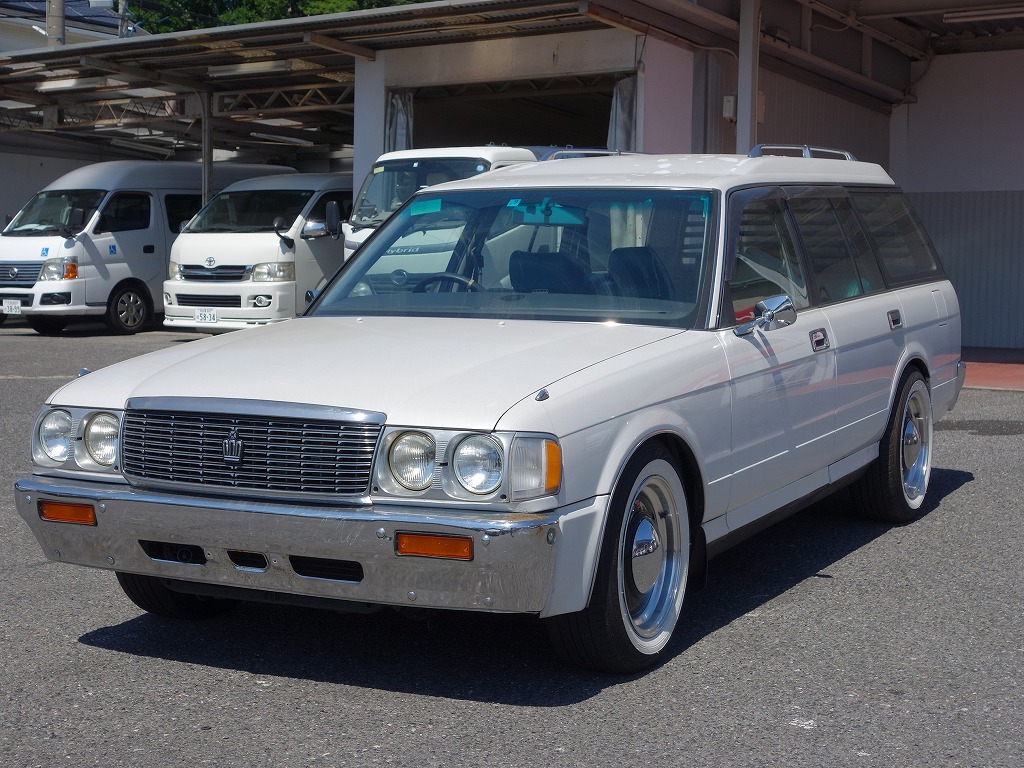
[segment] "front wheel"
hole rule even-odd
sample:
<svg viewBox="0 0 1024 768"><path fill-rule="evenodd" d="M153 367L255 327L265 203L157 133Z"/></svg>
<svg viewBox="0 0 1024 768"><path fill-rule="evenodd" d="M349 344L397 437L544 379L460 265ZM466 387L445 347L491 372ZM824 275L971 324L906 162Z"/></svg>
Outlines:
<svg viewBox="0 0 1024 768"><path fill-rule="evenodd" d="M153 313L146 292L137 285L129 283L117 287L110 297L105 320L108 328L112 333L124 335L133 334L143 329L150 321Z"/></svg>
<svg viewBox="0 0 1024 768"><path fill-rule="evenodd" d="M220 615L232 609L237 604L235 600L210 598L173 591L164 580L150 576L120 572L116 572L117 579L126 596L141 609L150 613L172 619L195 620L205 619Z"/></svg>
<svg viewBox="0 0 1024 768"><path fill-rule="evenodd" d="M665 447L651 444L630 459L612 498L590 605L580 612L552 617L544 620L555 648L570 662L603 672L620 673L637 672L657 662L672 637L681 612L687 580L691 540L687 500L676 461Z"/></svg>
<svg viewBox="0 0 1024 768"><path fill-rule="evenodd" d="M930 477L932 454L932 410L929 389L922 374L917 369L910 369L903 375L887 427L879 446L879 455L854 487L859 510L866 517L888 523L901 524L913 521L925 498Z"/></svg>

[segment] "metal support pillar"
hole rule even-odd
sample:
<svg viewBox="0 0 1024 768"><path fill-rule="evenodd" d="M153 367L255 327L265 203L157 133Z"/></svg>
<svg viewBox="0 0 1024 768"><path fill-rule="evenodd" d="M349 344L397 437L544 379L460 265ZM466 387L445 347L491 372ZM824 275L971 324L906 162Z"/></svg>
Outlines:
<svg viewBox="0 0 1024 768"><path fill-rule="evenodd" d="M202 106L201 130L202 146L201 154L202 170L202 202L204 206L212 194L212 157L213 153L212 142L212 93L204 92L199 94Z"/></svg>
<svg viewBox="0 0 1024 768"><path fill-rule="evenodd" d="M760 32L761 0L741 0L740 14L738 64L737 113L736 136L736 153L747 154L757 143L757 105Z"/></svg>
<svg viewBox="0 0 1024 768"><path fill-rule="evenodd" d="M46 35L48 47L56 47L65 45L65 0L47 0L46 5Z"/></svg>

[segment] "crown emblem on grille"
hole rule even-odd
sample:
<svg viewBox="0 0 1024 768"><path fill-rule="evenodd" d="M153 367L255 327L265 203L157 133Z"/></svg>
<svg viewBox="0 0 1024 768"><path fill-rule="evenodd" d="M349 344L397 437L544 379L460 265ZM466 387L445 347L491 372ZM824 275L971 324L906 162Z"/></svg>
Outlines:
<svg viewBox="0 0 1024 768"><path fill-rule="evenodd" d="M222 444L223 450L223 459L227 464L234 465L240 465L242 461L243 451L244 447L243 442L239 437L237 428L232 428L227 438L223 440Z"/></svg>

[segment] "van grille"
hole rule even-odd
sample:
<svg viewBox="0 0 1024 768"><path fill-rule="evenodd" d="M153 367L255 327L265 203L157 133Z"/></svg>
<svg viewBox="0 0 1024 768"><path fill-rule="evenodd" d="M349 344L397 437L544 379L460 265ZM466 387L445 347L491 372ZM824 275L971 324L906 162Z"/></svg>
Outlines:
<svg viewBox="0 0 1024 768"><path fill-rule="evenodd" d="M0 266L0 286L5 288L32 286L37 282L42 266L42 262L2 262Z"/></svg>
<svg viewBox="0 0 1024 768"><path fill-rule="evenodd" d="M179 268L179 274L184 280L195 281L215 281L236 282L250 280L252 267L245 265L241 266L235 265L220 266L208 268L203 266L182 264Z"/></svg>
<svg viewBox="0 0 1024 768"><path fill-rule="evenodd" d="M128 480L141 485L176 484L298 494L362 496L368 492L373 454L382 427L378 424L279 417L240 416L209 413L128 410L125 414L122 437L122 468Z"/></svg>
<svg viewBox="0 0 1024 768"><path fill-rule="evenodd" d="M175 298L178 305L188 307L206 307L237 308L241 308L241 297L237 295L205 295L183 294L176 294Z"/></svg>

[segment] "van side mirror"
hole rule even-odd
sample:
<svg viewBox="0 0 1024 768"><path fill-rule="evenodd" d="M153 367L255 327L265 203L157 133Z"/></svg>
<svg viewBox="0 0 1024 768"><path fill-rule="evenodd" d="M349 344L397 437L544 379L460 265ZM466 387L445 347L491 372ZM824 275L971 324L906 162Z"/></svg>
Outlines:
<svg viewBox="0 0 1024 768"><path fill-rule="evenodd" d="M327 231L333 239L337 240L341 233L341 221L340 206L336 200L329 200L326 205L326 213Z"/></svg>
<svg viewBox="0 0 1024 768"><path fill-rule="evenodd" d="M294 242L293 238L282 234L281 230L288 228L288 221L282 216L278 216L273 219L272 225L275 233L286 246L290 249L294 248Z"/></svg>
<svg viewBox="0 0 1024 768"><path fill-rule="evenodd" d="M68 215L67 223L61 229L61 233L65 238L69 238L81 231L84 224L84 210L81 208L72 208Z"/></svg>

